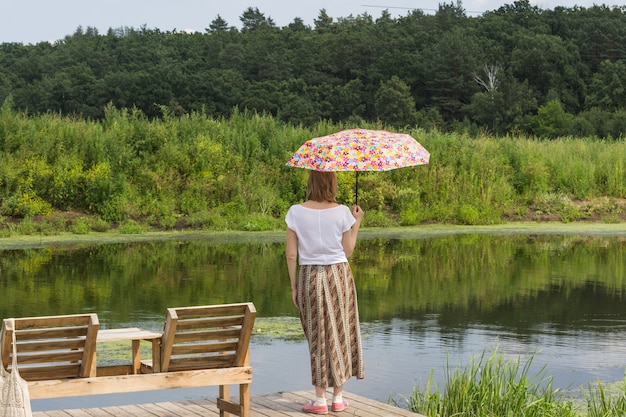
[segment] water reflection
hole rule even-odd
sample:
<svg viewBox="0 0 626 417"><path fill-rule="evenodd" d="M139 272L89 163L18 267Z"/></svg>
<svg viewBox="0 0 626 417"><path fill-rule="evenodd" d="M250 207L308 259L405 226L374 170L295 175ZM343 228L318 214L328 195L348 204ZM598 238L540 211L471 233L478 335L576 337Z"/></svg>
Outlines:
<svg viewBox="0 0 626 417"><path fill-rule="evenodd" d="M409 394L415 384L424 385L432 369L442 383L446 362L454 366L467 363L471 356L495 349L510 356L537 353L533 363L537 370L546 365L556 387L567 388L596 380L613 381L622 379L626 362L626 324L624 302L626 255L623 236L497 236L468 234L410 240L375 238L359 241L352 263L356 279L365 340L366 380L351 382L348 390L386 402L391 393ZM0 252L0 292L4 295L0 310L1 317L98 312L102 328L128 325L159 329L162 325L166 307L190 305L254 301L260 317L297 317L291 301L282 242L216 244L208 240L196 240L49 248ZM253 341L252 361L255 368L254 393L310 388L306 347L302 341Z"/></svg>

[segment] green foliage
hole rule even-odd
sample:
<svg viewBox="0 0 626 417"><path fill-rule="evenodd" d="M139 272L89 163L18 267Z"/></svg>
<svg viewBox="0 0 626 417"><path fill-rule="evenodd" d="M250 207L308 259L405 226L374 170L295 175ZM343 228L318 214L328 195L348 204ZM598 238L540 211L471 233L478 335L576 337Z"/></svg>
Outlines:
<svg viewBox="0 0 626 417"><path fill-rule="evenodd" d="M118 230L119 234L137 234L142 233L146 231L146 227L133 220L129 220L119 225Z"/></svg>
<svg viewBox="0 0 626 417"><path fill-rule="evenodd" d="M72 233L77 234L89 234L91 230L90 222L86 219L82 218L77 220L72 224L71 229Z"/></svg>
<svg viewBox="0 0 626 417"><path fill-rule="evenodd" d="M34 234L37 230L37 227L35 223L31 217L26 217L20 221L18 225L18 230L19 234L26 235L30 235Z"/></svg>
<svg viewBox="0 0 626 417"><path fill-rule="evenodd" d="M90 221L90 226L93 231L100 232L105 232L109 230L110 230L111 225L106 221L105 220L100 218L96 218L96 219L91 222Z"/></svg>
<svg viewBox="0 0 626 417"><path fill-rule="evenodd" d="M474 225L481 224L479 210L474 206L467 204L462 204L458 209L458 213L457 218L459 223L461 224Z"/></svg>
<svg viewBox="0 0 626 417"><path fill-rule="evenodd" d="M241 219L239 224L237 228L244 231L267 231L276 230L280 228L281 224L280 220L263 214L253 214L255 215L250 215L248 219Z"/></svg>
<svg viewBox="0 0 626 417"><path fill-rule="evenodd" d="M381 82L380 88L376 91L374 105L380 120L387 125L397 127L401 127L415 124L416 118L415 101L410 93L410 87L394 74L388 82Z"/></svg>
<svg viewBox="0 0 626 417"><path fill-rule="evenodd" d="M285 162L304 141L340 130L347 126L322 121L312 129L287 125L272 116L263 116L249 111L235 112L231 118L216 120L200 113L175 117L166 111L163 119L148 120L140 112L107 108L105 120L101 122L72 119L51 115L31 117L5 109L2 114L5 142L12 144L0 152L0 215L21 218L48 215L56 211L74 211L101 219L105 224L122 223L130 219L152 229L197 228L223 230L265 230L284 227L284 216L289 206L302 201L305 195L307 171L285 167ZM358 201L366 213L364 226L414 225L433 222L476 225L501 223L516 213L525 216L553 215L567 222L602 215L613 221L622 217L621 207L600 212L579 209L573 202L608 197L619 203L626 195L626 142L565 138L546 141L519 136L499 137L462 135L413 129L407 131L431 152L430 164L384 172L339 173L338 201L349 206L354 203L358 177ZM384 125L364 124L364 128L385 129ZM49 230L66 230L54 223Z"/></svg>
<svg viewBox="0 0 626 417"><path fill-rule="evenodd" d="M367 211L367 218L363 222L363 227L393 227L398 225L395 219L387 213L377 210Z"/></svg>
<svg viewBox="0 0 626 417"><path fill-rule="evenodd" d="M531 129L534 134L543 138L555 138L569 135L572 131L573 123L573 117L571 114L567 114L562 107L560 102L556 100L553 100L545 105L538 107L537 115L532 118Z"/></svg>
<svg viewBox="0 0 626 417"><path fill-rule="evenodd" d="M1 210L3 215L22 217L26 218L38 215L46 215L51 213L53 209L51 204L40 197L39 196L27 193L16 194L9 197L3 202Z"/></svg>

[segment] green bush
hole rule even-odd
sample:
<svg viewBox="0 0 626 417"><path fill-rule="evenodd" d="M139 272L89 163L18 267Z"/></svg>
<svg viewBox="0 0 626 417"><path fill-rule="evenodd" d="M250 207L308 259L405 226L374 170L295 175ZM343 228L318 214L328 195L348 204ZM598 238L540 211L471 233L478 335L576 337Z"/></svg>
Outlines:
<svg viewBox="0 0 626 417"><path fill-rule="evenodd" d="M96 213L100 214L103 220L110 222L118 222L123 220L127 218L127 200L125 196L119 195L114 195L105 201L97 208Z"/></svg>
<svg viewBox="0 0 626 417"><path fill-rule="evenodd" d="M243 222L237 227L241 230L246 231L267 231L276 230L280 227L279 220L270 216L262 214L257 214L249 216L248 220Z"/></svg>
<svg viewBox="0 0 626 417"><path fill-rule="evenodd" d="M89 234L91 230L91 228L89 220L84 218L78 218L71 226L71 232L75 234Z"/></svg>
<svg viewBox="0 0 626 417"><path fill-rule="evenodd" d="M106 232L106 231L110 230L111 226L108 222L103 219L100 218L96 218L91 224L91 228L93 231L100 232Z"/></svg>
<svg viewBox="0 0 626 417"><path fill-rule="evenodd" d="M37 232L45 236L52 236L61 234L65 230L59 227L58 223L55 223L48 220L43 220L36 225Z"/></svg>
<svg viewBox="0 0 626 417"><path fill-rule="evenodd" d="M119 225L118 230L119 234L138 234L146 232L147 230L145 226L133 220L129 220Z"/></svg>
<svg viewBox="0 0 626 417"><path fill-rule="evenodd" d="M25 218L37 215L47 215L52 213L53 209L51 204L35 194L25 193L21 194L17 194L13 195L5 200L2 205L2 214L11 216L15 216Z"/></svg>
<svg viewBox="0 0 626 417"><path fill-rule="evenodd" d="M387 213L377 210L370 210L366 212L363 222L363 227L393 227L398 225L397 221Z"/></svg>
<svg viewBox="0 0 626 417"><path fill-rule="evenodd" d="M419 207L408 207L410 208L403 209L400 213L400 224L403 226L414 226L420 224L424 220L423 213Z"/></svg>
<svg viewBox="0 0 626 417"><path fill-rule="evenodd" d="M470 225L476 225L481 224L481 218L479 210L475 206L468 204L462 204L458 209L457 218L457 222L461 224Z"/></svg>
<svg viewBox="0 0 626 417"><path fill-rule="evenodd" d="M192 217L192 221L199 222L198 224L202 224L206 229L220 231L226 231L232 229L232 223L230 223L227 217L223 215L221 209L215 209L209 211L206 216L202 216Z"/></svg>
<svg viewBox="0 0 626 417"><path fill-rule="evenodd" d="M19 222L17 230L18 230L19 234L26 235L31 235L36 233L37 231L37 226L31 217L25 217Z"/></svg>

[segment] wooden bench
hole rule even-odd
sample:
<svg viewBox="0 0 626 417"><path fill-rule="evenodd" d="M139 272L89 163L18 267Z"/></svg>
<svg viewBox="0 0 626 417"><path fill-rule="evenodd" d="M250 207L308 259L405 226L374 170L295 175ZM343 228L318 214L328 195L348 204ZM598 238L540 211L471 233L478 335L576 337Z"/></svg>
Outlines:
<svg viewBox="0 0 626 417"><path fill-rule="evenodd" d="M172 308L168 309L161 344L160 359L160 373L152 361L143 361L138 374L112 375L97 370L95 348L97 338L98 322L96 314L26 318L15 318L19 371L23 378L28 381L31 399L92 395L207 386L219 386L219 396L216 402L222 416L227 416L231 413L241 417L250 417L250 385L252 381L252 369L249 363L249 345L257 310L251 302L221 305ZM6 368L10 368L11 338L13 329L6 318L3 323L1 344L2 348L2 361ZM231 401L229 385L239 385L239 403Z"/></svg>

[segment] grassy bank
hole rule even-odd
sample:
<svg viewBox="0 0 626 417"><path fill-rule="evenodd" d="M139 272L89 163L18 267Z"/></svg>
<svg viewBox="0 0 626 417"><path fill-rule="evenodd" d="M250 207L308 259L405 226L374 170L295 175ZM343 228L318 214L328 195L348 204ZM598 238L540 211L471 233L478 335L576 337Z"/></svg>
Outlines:
<svg viewBox="0 0 626 417"><path fill-rule="evenodd" d="M0 250L14 250L67 245L87 245L172 240L209 240L215 244L242 243L283 242L285 238L284 230L250 232L232 231L163 231L127 233L112 230L105 232L91 232L82 234L64 233L49 235L38 233L0 238ZM359 235L360 240L376 238L417 239L460 234L557 234L592 236L626 236L626 223L613 224L584 222L574 223L563 223L516 222L503 224L480 226L450 225L427 225L408 227L390 227L382 228L376 227L362 228Z"/></svg>
<svg viewBox="0 0 626 417"><path fill-rule="evenodd" d="M285 167L285 162L302 143L311 138L329 134L351 126L322 122L311 128L287 125L272 117L236 112L229 118L215 119L200 113L149 119L136 110L106 108L106 117L98 122L49 114L33 117L15 111L6 102L0 109L0 236L9 237L27 234L89 233L114 229L127 234L158 230L266 231L280 229L287 207L304 199L307 171ZM430 224L492 225L511 221L592 221L611 223L626 221L626 141L604 141L593 138L564 138L556 140L539 140L523 136L494 137L485 135L451 134L409 127L405 130L432 152L429 165L382 172L364 172L359 175L359 202L367 214L364 227L391 227ZM339 202L351 205L355 200L355 173L339 173ZM363 124L363 128L384 129L380 124Z"/></svg>

